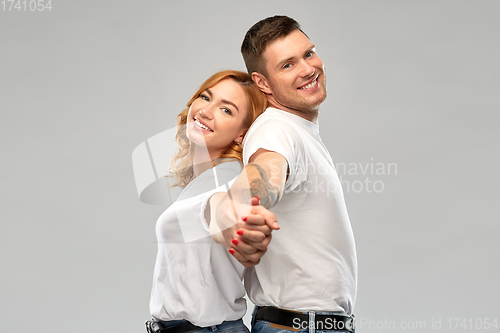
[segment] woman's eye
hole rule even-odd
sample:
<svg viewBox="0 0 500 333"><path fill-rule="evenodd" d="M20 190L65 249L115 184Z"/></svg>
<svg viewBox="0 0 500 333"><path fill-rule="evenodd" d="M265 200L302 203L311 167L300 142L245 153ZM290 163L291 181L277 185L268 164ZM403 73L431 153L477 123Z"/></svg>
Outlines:
<svg viewBox="0 0 500 333"><path fill-rule="evenodd" d="M222 108L222 111L227 114L230 115L232 114L232 111L226 108Z"/></svg>
<svg viewBox="0 0 500 333"><path fill-rule="evenodd" d="M209 97L203 94L200 95L200 96L203 100L208 101L209 101Z"/></svg>

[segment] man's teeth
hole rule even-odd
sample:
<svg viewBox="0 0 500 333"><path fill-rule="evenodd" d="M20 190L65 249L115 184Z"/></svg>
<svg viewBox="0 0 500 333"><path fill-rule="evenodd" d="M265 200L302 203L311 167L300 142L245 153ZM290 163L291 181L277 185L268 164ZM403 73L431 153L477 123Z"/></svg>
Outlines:
<svg viewBox="0 0 500 333"><path fill-rule="evenodd" d="M298 88L301 89L307 89L311 88L316 84L317 80L317 78L314 80L309 84L305 86Z"/></svg>
<svg viewBox="0 0 500 333"><path fill-rule="evenodd" d="M213 132L212 130L200 122L199 121L199 120L195 118L195 124L196 124L200 127L202 128Z"/></svg>

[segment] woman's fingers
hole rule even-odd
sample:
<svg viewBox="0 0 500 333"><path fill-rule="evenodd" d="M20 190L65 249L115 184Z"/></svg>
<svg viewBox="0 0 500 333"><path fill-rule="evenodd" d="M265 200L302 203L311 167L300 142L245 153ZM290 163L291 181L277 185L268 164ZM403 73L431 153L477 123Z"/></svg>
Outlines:
<svg viewBox="0 0 500 333"><path fill-rule="evenodd" d="M269 244L273 236L264 236L262 233L245 230L245 231L242 235L238 235L235 239L232 240L232 246L237 248L243 255L250 255L258 251L266 251Z"/></svg>
<svg viewBox="0 0 500 333"><path fill-rule="evenodd" d="M228 251L246 268L254 266L258 263L254 263L250 261L245 258L236 250L232 248Z"/></svg>
<svg viewBox="0 0 500 333"><path fill-rule="evenodd" d="M229 249L229 253L230 253L245 267L249 267L257 265L260 261L260 258L264 255L265 251L259 251L251 255L244 255L237 249L233 247Z"/></svg>
<svg viewBox="0 0 500 333"><path fill-rule="evenodd" d="M239 251L242 255L248 259L250 255L256 253L259 249L245 242L241 239L236 238L232 240L232 244L231 246Z"/></svg>
<svg viewBox="0 0 500 333"><path fill-rule="evenodd" d="M248 216L242 218L242 219L246 224L253 225L265 225L266 223L265 218L266 217L261 214L255 212L253 208L252 209Z"/></svg>
<svg viewBox="0 0 500 333"><path fill-rule="evenodd" d="M237 236L234 238L238 238L243 240L244 242L249 243L259 243L263 241L266 237L270 237L272 233L266 233L261 230L239 229L237 232ZM267 225L262 227L267 228Z"/></svg>
<svg viewBox="0 0 500 333"><path fill-rule="evenodd" d="M267 226L266 224L262 225L252 224L243 223L239 223L238 227L239 234L246 230L251 231L255 231L255 233L250 234L254 234L258 232L262 233L265 237L271 235L272 229ZM257 239L253 241L261 241Z"/></svg>

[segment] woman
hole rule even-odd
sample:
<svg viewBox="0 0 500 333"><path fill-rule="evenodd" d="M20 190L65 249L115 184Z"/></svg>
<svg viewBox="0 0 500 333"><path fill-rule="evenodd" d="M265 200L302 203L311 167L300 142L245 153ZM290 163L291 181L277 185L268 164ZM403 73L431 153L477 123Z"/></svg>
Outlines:
<svg viewBox="0 0 500 333"><path fill-rule="evenodd" d="M214 242L207 231L204 209L215 187L237 176L241 170L242 154L241 142L250 125L267 107L267 99L255 85L248 74L236 71L223 71L215 74L205 81L187 104L188 108L177 116L177 131L176 138L179 148L171 167L176 186L180 186L183 190L177 201L159 217L156 228L158 247L150 306L153 321L146 323L150 332L212 332L215 325L220 332L248 332L241 319L246 312L245 291L241 282L244 268L224 247Z"/></svg>

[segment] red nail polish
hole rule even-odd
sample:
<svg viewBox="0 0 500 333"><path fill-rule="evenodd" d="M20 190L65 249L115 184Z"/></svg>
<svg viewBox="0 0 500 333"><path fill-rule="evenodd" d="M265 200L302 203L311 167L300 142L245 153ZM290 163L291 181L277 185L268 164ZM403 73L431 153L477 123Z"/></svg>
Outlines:
<svg viewBox="0 0 500 333"><path fill-rule="evenodd" d="M237 233L239 235L243 235L243 230L238 230Z"/></svg>
<svg viewBox="0 0 500 333"><path fill-rule="evenodd" d="M234 250L233 249L229 249L229 253L234 254Z"/></svg>
<svg viewBox="0 0 500 333"><path fill-rule="evenodd" d="M238 240L234 239L233 238L232 242L234 245L238 245Z"/></svg>
<svg viewBox="0 0 500 333"><path fill-rule="evenodd" d="M253 197L256 198L259 200L261 199L257 196Z"/></svg>
<svg viewBox="0 0 500 333"><path fill-rule="evenodd" d="M247 219L246 215L245 217L242 217L243 222L244 221L248 220Z"/></svg>

